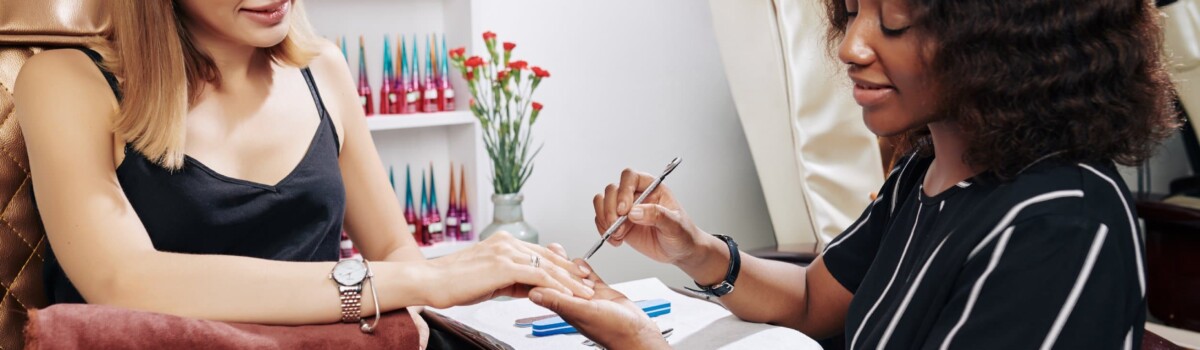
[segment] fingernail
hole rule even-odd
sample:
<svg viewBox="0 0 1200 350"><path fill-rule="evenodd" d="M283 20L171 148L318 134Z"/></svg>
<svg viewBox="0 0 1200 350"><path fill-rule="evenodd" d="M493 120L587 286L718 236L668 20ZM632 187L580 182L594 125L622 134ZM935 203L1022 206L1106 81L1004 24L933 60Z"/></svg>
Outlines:
<svg viewBox="0 0 1200 350"><path fill-rule="evenodd" d="M543 294L539 291L531 291L528 296L530 300L536 303L540 303L543 298Z"/></svg>
<svg viewBox="0 0 1200 350"><path fill-rule="evenodd" d="M591 270L586 265L582 264L578 264L579 269L586 275L587 275L591 274Z"/></svg>
<svg viewBox="0 0 1200 350"><path fill-rule="evenodd" d="M590 287L584 289L585 293L585 296L589 298L595 295L595 291Z"/></svg>
<svg viewBox="0 0 1200 350"><path fill-rule="evenodd" d="M580 281L583 282L581 283L590 288L595 286L595 284L592 280L588 279L584 279Z"/></svg>
<svg viewBox="0 0 1200 350"><path fill-rule="evenodd" d="M625 210L627 206L626 206L625 202L620 202L618 205L618 211L620 212Z"/></svg>
<svg viewBox="0 0 1200 350"><path fill-rule="evenodd" d="M644 213L643 209L639 207L635 207L630 211L629 216L631 219L638 220L642 219L644 217Z"/></svg>

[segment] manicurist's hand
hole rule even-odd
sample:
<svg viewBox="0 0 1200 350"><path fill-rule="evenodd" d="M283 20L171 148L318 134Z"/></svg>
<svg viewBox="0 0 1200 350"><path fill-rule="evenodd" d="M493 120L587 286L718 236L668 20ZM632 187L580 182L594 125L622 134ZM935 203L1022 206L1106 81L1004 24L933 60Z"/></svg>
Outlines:
<svg viewBox="0 0 1200 350"><path fill-rule="evenodd" d="M656 261L678 265L688 265L704 258L712 247L715 239L696 227L665 184L661 184L638 206L632 206L635 199L643 193L656 178L649 174L626 169L621 174L619 184L611 184L606 187L604 193L598 194L593 199L596 227L601 234L622 215L628 214L628 221L614 233L609 242L615 246L627 243L641 253Z"/></svg>
<svg viewBox="0 0 1200 350"><path fill-rule="evenodd" d="M544 247L520 241L505 233L501 232L465 250L426 262L423 281L429 284L427 300L428 305L439 308L478 303L499 296L526 297L530 289L539 287L578 298L590 299L595 292L582 280L590 273L562 256Z"/></svg>
<svg viewBox="0 0 1200 350"><path fill-rule="evenodd" d="M593 285L596 293L591 300L574 297L549 288L535 288L530 292L529 297L531 301L556 313L587 337L606 348L613 349L666 349L670 348L654 322L638 307L624 295L608 286L597 275L593 274L588 277L588 281ZM576 263L586 266L586 262L577 258Z"/></svg>

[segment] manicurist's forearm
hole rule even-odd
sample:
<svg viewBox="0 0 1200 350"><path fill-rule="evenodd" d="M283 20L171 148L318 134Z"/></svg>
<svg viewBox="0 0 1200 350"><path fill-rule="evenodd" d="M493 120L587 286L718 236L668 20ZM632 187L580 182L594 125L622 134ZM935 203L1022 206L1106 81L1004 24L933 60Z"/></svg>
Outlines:
<svg viewBox="0 0 1200 350"><path fill-rule="evenodd" d="M804 312L805 284L805 268L790 264L762 259L740 252L740 268L734 291L720 298L721 303L737 316L748 321L786 325L796 328L795 319ZM715 285L724 280L728 272L730 261L729 249L726 243L714 237L704 235L705 239L701 241L695 254L690 258L676 264L700 285Z"/></svg>

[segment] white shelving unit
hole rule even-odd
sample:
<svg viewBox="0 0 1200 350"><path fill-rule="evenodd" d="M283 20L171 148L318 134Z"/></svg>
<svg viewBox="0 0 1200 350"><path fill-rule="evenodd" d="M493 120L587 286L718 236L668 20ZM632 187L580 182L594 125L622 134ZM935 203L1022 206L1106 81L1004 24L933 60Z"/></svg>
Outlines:
<svg viewBox="0 0 1200 350"><path fill-rule="evenodd" d="M384 166L395 170L397 197L404 203L405 167L411 165L415 201L419 202L421 175L433 168L440 212L444 215L449 199L449 170L453 163L456 179L461 165L465 165L468 198L474 238L492 219L490 200L490 164L482 143L481 128L466 107L469 94L461 78L455 76L452 83L458 97L457 110L437 113L398 115L377 115L368 117L367 122ZM358 37L364 36L368 77L376 99L372 102L378 107L378 91L382 78L383 41L386 34L395 46L396 35L405 35L411 51L414 34L422 41L432 33L445 34L449 47L467 46L469 52L474 52L475 38L483 31L473 27L471 0L307 0L304 4L307 15L317 34L332 40L345 36L348 45L347 56L354 77L358 74ZM475 243L469 242L447 242L420 249L428 259L457 252ZM420 53L423 61L427 56L425 42L420 41Z"/></svg>
<svg viewBox="0 0 1200 350"><path fill-rule="evenodd" d="M380 115L369 117L367 123L370 130L374 132L379 131L446 126L467 125L475 123L476 119L470 112L464 111L455 111L451 112L443 112L426 114L404 115Z"/></svg>

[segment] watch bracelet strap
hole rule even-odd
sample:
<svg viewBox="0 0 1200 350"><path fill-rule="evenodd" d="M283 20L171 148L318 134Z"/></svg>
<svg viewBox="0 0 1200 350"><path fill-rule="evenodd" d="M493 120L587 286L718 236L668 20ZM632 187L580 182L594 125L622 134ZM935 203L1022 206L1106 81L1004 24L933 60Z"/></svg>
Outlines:
<svg viewBox="0 0 1200 350"><path fill-rule="evenodd" d="M730 251L730 262L727 271L726 277L721 281L716 284L709 286L705 286L693 281L699 289L694 289L687 287L684 288L693 292L719 297L731 292L740 272L740 252L735 241L731 237L724 235L713 235L726 243ZM727 289L726 293L718 293L718 288Z"/></svg>
<svg viewBox="0 0 1200 350"><path fill-rule="evenodd" d="M349 323L359 322L361 318L362 303L361 305L362 294L361 283L355 288L342 288L340 291L340 297L342 312L342 322Z"/></svg>

